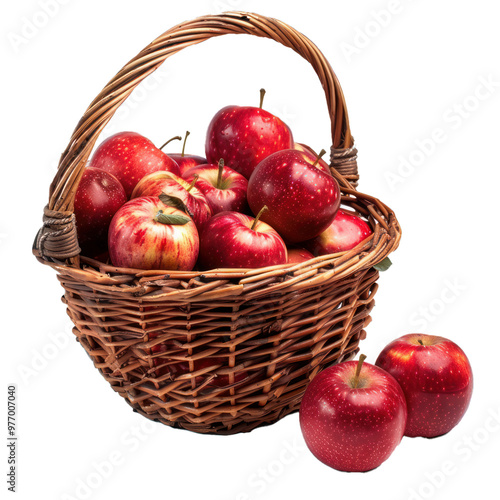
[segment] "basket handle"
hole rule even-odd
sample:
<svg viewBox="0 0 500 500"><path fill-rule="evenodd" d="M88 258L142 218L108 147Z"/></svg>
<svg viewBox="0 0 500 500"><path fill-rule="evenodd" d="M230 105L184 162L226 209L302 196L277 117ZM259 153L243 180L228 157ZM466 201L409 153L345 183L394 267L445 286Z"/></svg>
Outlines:
<svg viewBox="0 0 500 500"><path fill-rule="evenodd" d="M294 50L310 63L317 74L325 92L329 115L331 120L332 147L331 152L331 166L355 185L358 180L355 148L350 130L345 101L339 82L329 63L318 48L305 36L281 21L252 13L238 12L227 12L219 15L205 16L175 26L156 39L120 70L89 106L73 133L68 146L61 156L57 173L50 187L49 202L44 211L44 223L35 240L34 248L42 257L60 260L76 257L80 253L74 221L73 206L76 190L87 161L99 135L119 107L141 81L154 71L170 56L189 46L197 44L214 37L229 34L248 34L272 39Z"/></svg>

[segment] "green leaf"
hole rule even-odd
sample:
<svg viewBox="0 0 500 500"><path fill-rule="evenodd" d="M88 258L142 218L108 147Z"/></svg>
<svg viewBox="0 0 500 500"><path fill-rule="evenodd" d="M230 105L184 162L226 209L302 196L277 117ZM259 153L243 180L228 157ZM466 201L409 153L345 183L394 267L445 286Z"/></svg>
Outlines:
<svg viewBox="0 0 500 500"><path fill-rule="evenodd" d="M192 220L189 217L181 215L171 214L167 214L159 212L158 213L155 218L156 221L163 224L176 225L184 225Z"/></svg>
<svg viewBox="0 0 500 500"><path fill-rule="evenodd" d="M180 198L166 194L166 193L162 192L159 196L160 201L167 206L169 206L175 208L184 212L192 216L192 215L189 210L185 204Z"/></svg>
<svg viewBox="0 0 500 500"><path fill-rule="evenodd" d="M387 271L391 266L392 264L391 259L390 261L389 257L387 257L382 260L382 261L372 267L381 272Z"/></svg>

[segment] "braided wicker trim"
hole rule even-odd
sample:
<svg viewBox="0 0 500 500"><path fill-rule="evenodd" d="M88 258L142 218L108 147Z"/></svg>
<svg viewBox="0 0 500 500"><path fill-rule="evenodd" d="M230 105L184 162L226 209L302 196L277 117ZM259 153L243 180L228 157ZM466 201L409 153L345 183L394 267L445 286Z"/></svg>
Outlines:
<svg viewBox="0 0 500 500"><path fill-rule="evenodd" d="M80 253L80 248L78 243L75 219L75 213L50 210L47 205L44 209L43 224L35 239L34 248L39 249L40 255L44 258L51 258L59 260L63 260L74 257Z"/></svg>
<svg viewBox="0 0 500 500"><path fill-rule="evenodd" d="M354 145L352 147L345 149L337 149L332 146L331 149L331 162L330 166L335 169L340 174L349 181L352 186L356 188L358 184L359 178L357 160L357 155L358 151Z"/></svg>

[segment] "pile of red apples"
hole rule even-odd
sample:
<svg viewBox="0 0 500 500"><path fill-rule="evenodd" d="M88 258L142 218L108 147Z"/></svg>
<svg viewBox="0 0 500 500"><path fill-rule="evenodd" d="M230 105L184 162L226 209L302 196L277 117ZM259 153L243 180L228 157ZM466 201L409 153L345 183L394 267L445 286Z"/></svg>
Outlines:
<svg viewBox="0 0 500 500"><path fill-rule="evenodd" d="M185 153L187 132L181 153L172 154L162 151L169 141L159 148L142 135L132 132L121 132L103 141L95 151L84 171L76 194L74 207L78 236L83 255L113 264L122 268L190 271L220 268L255 268L303 262L317 256L347 251L359 244L371 234L370 226L356 214L340 208L341 196L339 186L325 161L308 146L294 142L291 130L282 120L262 108L264 92L261 91L260 107L228 106L217 112L211 121L206 132L205 157Z"/></svg>

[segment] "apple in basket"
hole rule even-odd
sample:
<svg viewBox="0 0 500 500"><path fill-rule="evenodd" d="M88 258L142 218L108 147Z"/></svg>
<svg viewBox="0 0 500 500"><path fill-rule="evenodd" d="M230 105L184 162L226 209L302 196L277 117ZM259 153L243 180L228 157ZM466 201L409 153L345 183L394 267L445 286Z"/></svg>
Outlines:
<svg viewBox="0 0 500 500"><path fill-rule="evenodd" d="M330 168L326 161L322 159L323 153L323 149L318 155L313 149L306 145L301 143L294 143L293 149L303 152L306 160L313 164L317 163L315 164L320 168L328 174L331 175Z"/></svg>
<svg viewBox="0 0 500 500"><path fill-rule="evenodd" d="M255 219L249 216L235 212L222 212L212 217L205 227L201 235L199 263L202 269L229 268L254 268L285 264L287 260L287 251L285 243L276 231L270 226L260 220L260 216L268 207L264 207Z"/></svg>
<svg viewBox="0 0 500 500"><path fill-rule="evenodd" d="M105 252L107 248L108 227L117 210L127 201L125 190L116 177L109 173L95 168L88 167L84 170L75 195L74 208L78 238L83 255L94 257Z"/></svg>
<svg viewBox="0 0 500 500"><path fill-rule="evenodd" d="M197 166L207 164L207 159L203 157L195 155L185 154L185 148L187 139L191 132L187 131L186 132L181 153L174 153L169 155L179 166L181 177L188 170Z"/></svg>
<svg viewBox="0 0 500 500"><path fill-rule="evenodd" d="M339 209L332 223L319 235L315 238L305 243L305 245L315 256L333 254L350 250L356 246L371 235L372 231L369 225L362 219L358 216L347 211Z"/></svg>
<svg viewBox="0 0 500 500"><path fill-rule="evenodd" d="M466 355L458 345L444 337L420 334L408 334L397 339L384 348L375 363L395 377L401 386L406 397L408 408L408 420L405 432L406 436L414 437L418 436L430 438L446 434L460 422L469 405L473 388L473 377L471 367Z"/></svg>
<svg viewBox="0 0 500 500"><path fill-rule="evenodd" d="M303 248L288 248L288 264L296 264L308 261L314 257L309 251Z"/></svg>
<svg viewBox="0 0 500 500"><path fill-rule="evenodd" d="M142 197L130 200L117 211L110 224L108 238L109 253L113 265L119 267L142 269L181 270L187 271L192 270L195 265L199 252L199 238L197 229L191 217L179 209L164 204L159 197Z"/></svg>
<svg viewBox="0 0 500 500"><path fill-rule="evenodd" d="M399 444L403 436L407 418L407 411L405 397L400 386L392 376L378 367L364 362L365 356L361 355L358 362L352 361L344 362L325 369L314 378L307 388L301 403L299 415L301 429L308 448L321 461L334 469L350 472L364 472L376 468L388 458Z"/></svg>
<svg viewBox="0 0 500 500"><path fill-rule="evenodd" d="M90 166L109 172L117 178L122 184L129 198L137 183L146 175L159 170L169 171L180 176L179 168L176 162L153 144L150 140L135 132L120 132L103 141L96 150L90 162Z"/></svg>
<svg viewBox="0 0 500 500"><path fill-rule="evenodd" d="M249 204L253 213L258 213L265 204L269 209L262 216L262 220L272 226L287 242L294 243L302 242L315 237L323 232L333 221L340 205L341 197L339 186L336 180L317 166L317 162L312 164L306 157L305 153L292 149L274 153L263 160L254 171L249 181L247 195Z"/></svg>
<svg viewBox="0 0 500 500"><path fill-rule="evenodd" d="M291 131L287 125L280 119L262 108L263 99L265 91L261 88L261 98L260 107L253 107L227 106L217 112L210 123L207 131L205 151L208 163L217 164L222 157L226 165L240 173L248 179L259 162L274 152L293 147L293 140Z"/></svg>
<svg viewBox="0 0 500 500"><path fill-rule="evenodd" d="M180 177L165 171L157 171L144 177L137 185L132 194L132 198L136 198L146 196L152 196L156 197L163 193L179 200L183 203L178 207L190 214L197 227L200 232L212 215L211 209L204 195L195 185L196 179L194 179L189 183Z"/></svg>
<svg viewBox="0 0 500 500"><path fill-rule="evenodd" d="M224 211L249 212L247 201L247 191L248 181L242 175L230 168L224 165L224 161L221 159L218 165L201 165L190 169L184 173L183 177L188 183L192 183L196 174L198 177L195 186L203 193L212 211L213 215Z"/></svg>

